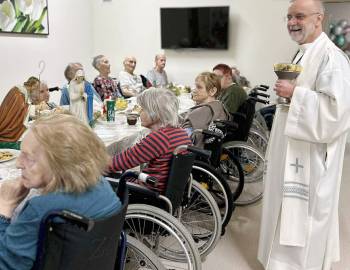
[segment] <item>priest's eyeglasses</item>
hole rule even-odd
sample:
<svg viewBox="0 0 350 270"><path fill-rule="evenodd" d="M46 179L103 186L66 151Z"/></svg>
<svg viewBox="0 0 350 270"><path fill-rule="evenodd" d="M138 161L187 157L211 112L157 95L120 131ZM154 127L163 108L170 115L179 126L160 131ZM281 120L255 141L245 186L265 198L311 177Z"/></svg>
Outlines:
<svg viewBox="0 0 350 270"><path fill-rule="evenodd" d="M293 18L298 21L303 21L308 17L315 15L320 15L319 11L314 13L307 14L299 13L298 13L294 15L288 14L285 18L286 22L287 20L288 22L293 20Z"/></svg>

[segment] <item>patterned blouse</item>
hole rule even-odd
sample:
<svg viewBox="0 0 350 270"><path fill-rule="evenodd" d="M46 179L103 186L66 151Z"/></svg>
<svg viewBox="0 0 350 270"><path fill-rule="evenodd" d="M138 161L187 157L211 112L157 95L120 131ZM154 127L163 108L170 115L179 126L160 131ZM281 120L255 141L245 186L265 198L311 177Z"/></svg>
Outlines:
<svg viewBox="0 0 350 270"><path fill-rule="evenodd" d="M109 78L104 78L100 76L99 76L95 78L93 85L96 91L97 91L101 98L103 100L108 97L121 97L117 84L117 80L115 78L107 77Z"/></svg>

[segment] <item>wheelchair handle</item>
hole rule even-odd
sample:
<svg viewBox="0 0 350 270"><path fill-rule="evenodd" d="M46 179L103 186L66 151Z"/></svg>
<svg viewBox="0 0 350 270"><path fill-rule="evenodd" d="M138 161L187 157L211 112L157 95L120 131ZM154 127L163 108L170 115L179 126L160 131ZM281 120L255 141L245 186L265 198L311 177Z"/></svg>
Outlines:
<svg viewBox="0 0 350 270"><path fill-rule="evenodd" d="M202 149L202 148L197 147L193 146L188 146L187 149L189 151L204 158L209 159L211 155L211 151Z"/></svg>
<svg viewBox="0 0 350 270"><path fill-rule="evenodd" d="M50 91L48 92L59 91L60 89L60 88L56 86L57 87L52 87L48 89Z"/></svg>
<svg viewBox="0 0 350 270"><path fill-rule="evenodd" d="M154 185L157 183L158 179L152 176L149 176L148 174L136 171L126 171L120 176L119 183L122 182L124 182L126 178L130 177L131 178L135 178L146 183L153 185Z"/></svg>
<svg viewBox="0 0 350 270"><path fill-rule="evenodd" d="M267 98L271 97L270 96L270 95L264 93L254 92L255 93L250 94L250 96L257 97L257 96L261 96Z"/></svg>
<svg viewBox="0 0 350 270"><path fill-rule="evenodd" d="M269 88L269 86L267 85L261 84L256 86L251 90L260 90L266 92Z"/></svg>
<svg viewBox="0 0 350 270"><path fill-rule="evenodd" d="M269 104L269 101L261 99L254 97L250 97L249 99L253 100L253 101L265 104Z"/></svg>
<svg viewBox="0 0 350 270"><path fill-rule="evenodd" d="M158 179L155 177L147 175L149 174L143 173L141 172L140 174L139 172L138 179L144 182L149 184L154 185L157 183Z"/></svg>

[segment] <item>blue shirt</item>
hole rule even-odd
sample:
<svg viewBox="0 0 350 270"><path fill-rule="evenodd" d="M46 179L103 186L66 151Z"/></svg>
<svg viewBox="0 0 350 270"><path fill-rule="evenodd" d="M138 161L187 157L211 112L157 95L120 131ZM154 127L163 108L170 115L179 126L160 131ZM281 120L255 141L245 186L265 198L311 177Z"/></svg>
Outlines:
<svg viewBox="0 0 350 270"><path fill-rule="evenodd" d="M36 257L39 227L42 219L46 213L53 210L66 209L91 218L95 219L109 216L116 212L121 206L121 202L112 189L107 181L103 179L94 187L90 189L85 193L77 194L57 192L38 196L31 198L26 204L16 220L10 224L0 220L0 270L31 270Z"/></svg>

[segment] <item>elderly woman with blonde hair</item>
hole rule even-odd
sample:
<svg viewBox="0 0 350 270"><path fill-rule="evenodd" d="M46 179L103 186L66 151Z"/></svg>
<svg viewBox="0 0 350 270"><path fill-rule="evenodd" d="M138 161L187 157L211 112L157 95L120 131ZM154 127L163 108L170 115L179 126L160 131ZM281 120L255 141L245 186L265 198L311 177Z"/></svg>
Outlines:
<svg viewBox="0 0 350 270"><path fill-rule="evenodd" d="M36 256L39 226L42 219L47 212L54 210L66 209L94 219L106 217L115 213L121 206L120 200L113 191L108 183L102 176L109 161L109 157L103 143L90 128L74 117L66 114L55 114L50 116L41 118L36 121L25 136L21 146L21 152L17 160L17 167L22 170L22 175L15 180L3 181L0 187L0 269L31 269ZM37 189L39 194L26 200L17 217L11 220L14 210L28 193L30 189Z"/></svg>
<svg viewBox="0 0 350 270"><path fill-rule="evenodd" d="M175 95L170 91L165 89L149 88L137 96L137 102L142 108L140 116L142 126L149 128L151 133L135 145L120 153L114 156L110 168L110 172L117 172L133 168L143 163L147 163L147 167L142 170L144 172L152 176L156 177L158 181L156 186L147 186L148 188L156 190L162 193L165 190L170 168L172 153L177 146L182 145L190 145L191 141L185 130L179 127L178 116L179 101ZM135 181L133 178L129 181Z"/></svg>
<svg viewBox="0 0 350 270"><path fill-rule="evenodd" d="M209 72L202 72L196 77L195 82L195 88L192 94L192 98L197 105L193 107L184 115L184 119L181 126L189 131L190 135L195 129L208 129L209 125L215 120L228 120L231 118L230 114L226 109L222 102L218 100L218 98L221 92L221 84L220 79L215 73ZM203 138L202 134L196 133L198 134L192 134L193 139L196 146L200 147L204 146Z"/></svg>

